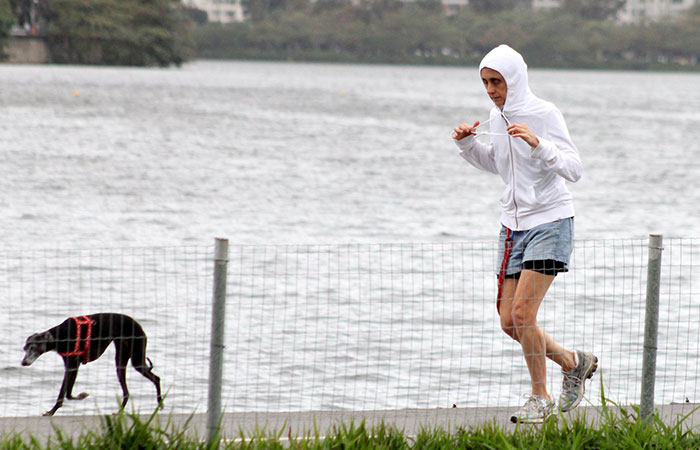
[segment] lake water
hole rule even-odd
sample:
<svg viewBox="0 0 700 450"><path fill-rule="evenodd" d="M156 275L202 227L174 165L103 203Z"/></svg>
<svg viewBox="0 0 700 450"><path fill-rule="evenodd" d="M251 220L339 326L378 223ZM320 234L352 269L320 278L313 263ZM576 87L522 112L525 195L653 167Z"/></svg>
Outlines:
<svg viewBox="0 0 700 450"><path fill-rule="evenodd" d="M33 368L17 368L27 334L51 327L70 315L115 308L138 317L149 333L149 353L170 387L169 404L184 412L205 408L211 283L211 246L216 236L232 241L231 290L240 301L226 314L236 328L227 331L229 410L354 409L515 405L527 382L517 348L497 331L492 299L495 237L498 230L500 179L470 167L458 155L449 133L456 123L486 119L490 105L474 68L464 68L199 61L174 69L1 65L0 70L0 137L4 176L0 178L0 204L3 265L2 370L0 416L31 415L49 408L61 379L59 359L45 355ZM542 318L561 342L591 345L622 376L611 375L610 386L622 402L639 398L634 371L638 370L646 238L652 232L679 239L669 242L669 293L682 308L667 309L665 339L683 343L682 353L660 358L674 385L686 390L660 389L663 401L681 401L697 392L684 373L674 372L680 363L697 368L698 277L693 265L698 249L699 236L700 74L535 70L530 71L532 91L561 108L584 163L584 179L568 186L575 197L577 245L573 272L555 283L551 296L560 302ZM80 382L109 411L118 389L109 360L81 368ZM136 405L149 406L153 388L130 374ZM61 413L93 413L96 400L65 406ZM580 306L583 328L569 327L560 318ZM496 373L508 379L507 387L483 387ZM464 376L480 381L464 388ZM491 360L493 355L505 355L504 362Z"/></svg>
<svg viewBox="0 0 700 450"><path fill-rule="evenodd" d="M457 122L486 118L490 105L474 68L453 68L230 62L195 62L179 70L41 66L0 66L0 134L6 176L0 180L3 245L10 248L209 244L216 235L238 243L432 242L439 240L492 238L498 226L498 199L502 186L497 178L470 168L457 155L449 133ZM577 238L644 237L653 232L671 236L700 236L698 175L700 171L700 74L531 70L531 87L536 94L557 104L564 114L585 166L584 179L569 186L575 197Z"/></svg>

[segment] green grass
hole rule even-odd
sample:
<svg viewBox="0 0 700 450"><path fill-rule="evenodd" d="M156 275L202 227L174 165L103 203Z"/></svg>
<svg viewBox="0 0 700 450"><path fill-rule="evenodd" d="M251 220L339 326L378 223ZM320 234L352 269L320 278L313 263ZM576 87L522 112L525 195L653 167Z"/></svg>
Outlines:
<svg viewBox="0 0 700 450"><path fill-rule="evenodd" d="M100 429L86 432L75 438L66 435L56 428L54 436L46 442L40 442L35 438L24 438L19 435L0 437L0 448L10 450L136 449L142 450L159 449L175 449L179 450L198 449L264 450L285 449L313 450L376 449L558 449L700 449L700 434L684 425L684 417L672 425L667 425L655 415L648 421L638 419L638 409L610 408L604 403L599 421L594 427L583 416L570 421L563 416L552 418L540 426L520 426L508 432L493 423L470 429L460 428L452 432L439 428L422 430L415 436L406 436L399 428L382 424L368 428L365 423L340 425L322 437L317 430L305 436L284 435L283 430L276 433L259 431L249 436L242 433L234 439L222 440L211 445L187 433L188 423L178 428L169 421L162 425L155 414L144 420L136 414L123 414L103 417Z"/></svg>

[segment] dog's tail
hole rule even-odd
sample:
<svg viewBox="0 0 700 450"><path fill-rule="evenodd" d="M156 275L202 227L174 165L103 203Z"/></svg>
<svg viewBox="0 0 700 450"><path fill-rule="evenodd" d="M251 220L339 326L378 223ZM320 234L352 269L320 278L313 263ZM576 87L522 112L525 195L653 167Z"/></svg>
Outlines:
<svg viewBox="0 0 700 450"><path fill-rule="evenodd" d="M150 366L149 369L153 369L154 366L153 365L152 360L151 362L150 358L146 357L146 359L148 362Z"/></svg>

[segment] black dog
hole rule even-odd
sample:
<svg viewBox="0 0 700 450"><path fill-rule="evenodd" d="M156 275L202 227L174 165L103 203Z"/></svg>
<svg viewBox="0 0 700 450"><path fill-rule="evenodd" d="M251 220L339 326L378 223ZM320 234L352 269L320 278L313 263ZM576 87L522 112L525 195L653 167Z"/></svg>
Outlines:
<svg viewBox="0 0 700 450"><path fill-rule="evenodd" d="M64 377L57 401L51 410L47 411L44 415L51 416L61 407L65 397L69 400L80 400L87 397L88 393L82 393L73 398L72 391L80 364L94 361L102 355L112 341L115 345L116 353L115 359L117 375L123 394L122 409L126 406L129 396L126 381L126 366L130 358L133 367L140 373L155 384L158 404L162 409L160 378L152 372L153 365L146 355L147 338L141 326L129 316L113 313L101 313L92 315L69 318L59 325L43 332L31 335L26 341L24 348L25 354L21 364L28 367L40 356L49 351L55 351L63 357L65 369Z"/></svg>

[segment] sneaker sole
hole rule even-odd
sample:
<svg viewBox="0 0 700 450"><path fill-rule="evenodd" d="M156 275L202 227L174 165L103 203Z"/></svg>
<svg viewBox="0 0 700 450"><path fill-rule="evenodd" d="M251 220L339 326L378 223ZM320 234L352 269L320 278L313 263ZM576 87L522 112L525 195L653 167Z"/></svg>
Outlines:
<svg viewBox="0 0 700 450"><path fill-rule="evenodd" d="M562 412L567 412L577 407L583 398L585 391L585 384L586 380L591 379L593 375L596 371L598 366L598 358L595 356L593 356L593 362L587 370L587 374L582 383L582 387L581 394L571 405L568 409L561 409Z"/></svg>
<svg viewBox="0 0 700 450"><path fill-rule="evenodd" d="M511 416L510 421L515 424L540 424L544 422L544 419L529 419L525 420L516 418L515 416Z"/></svg>
<svg viewBox="0 0 700 450"><path fill-rule="evenodd" d="M542 424L543 422L554 414L552 413L553 414L549 414L546 418L526 419L519 419L515 416L510 416L510 421L515 424Z"/></svg>

